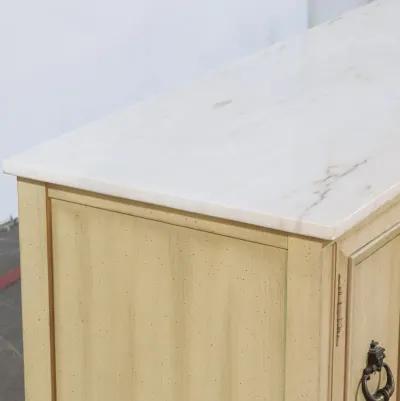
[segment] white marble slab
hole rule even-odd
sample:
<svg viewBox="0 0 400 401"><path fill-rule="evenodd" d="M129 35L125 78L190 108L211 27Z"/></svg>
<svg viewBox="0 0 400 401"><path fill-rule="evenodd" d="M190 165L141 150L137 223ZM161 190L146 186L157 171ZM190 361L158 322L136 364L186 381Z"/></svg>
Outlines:
<svg viewBox="0 0 400 401"><path fill-rule="evenodd" d="M178 92L139 104L9 159L3 163L5 173L219 217L295 233L330 239L336 238L400 192L400 1L386 0L376 2L350 13L343 18L311 30L306 35L262 51Z"/></svg>

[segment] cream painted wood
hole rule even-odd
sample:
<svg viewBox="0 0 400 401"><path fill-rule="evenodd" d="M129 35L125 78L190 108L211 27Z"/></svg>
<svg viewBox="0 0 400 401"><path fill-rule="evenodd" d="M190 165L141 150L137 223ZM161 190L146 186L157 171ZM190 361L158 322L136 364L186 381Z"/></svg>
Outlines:
<svg viewBox="0 0 400 401"><path fill-rule="evenodd" d="M319 400L321 389L321 381L326 383L329 373L321 363L329 350L329 338L323 338L321 323L324 319L322 317L322 288L323 260L322 243L308 239L289 237L288 246L287 287L287 315L286 338L286 365L285 400ZM326 278L329 282L329 272Z"/></svg>
<svg viewBox="0 0 400 401"><path fill-rule="evenodd" d="M345 358L346 356L346 333L347 325L346 318L348 274L348 259L338 247L335 254L334 268L335 276L333 302L333 307L332 351L331 378L332 383L331 390L331 397L332 401L343 401L344 397Z"/></svg>
<svg viewBox="0 0 400 401"><path fill-rule="evenodd" d="M27 181L20 179L18 183L19 205L19 216L20 220L19 229L21 265L21 277L24 357L25 401L54 401L53 393L51 315L52 311L50 267L48 261L48 243L49 235L47 224L46 188L44 184Z"/></svg>
<svg viewBox="0 0 400 401"><path fill-rule="evenodd" d="M223 235L229 236L280 248L287 249L288 234L242 223L224 220L177 210L114 197L105 196L95 193L57 186L50 186L48 192L50 198L57 199L90 206L154 220Z"/></svg>
<svg viewBox="0 0 400 401"><path fill-rule="evenodd" d="M369 344L372 339L379 341L386 348L387 362L391 367L395 378L398 374L399 356L400 299L400 235L378 248L374 248L370 253L370 245L350 259L350 278L348 308L348 330L346 364L346 400L364 400L362 395L356 396L360 378L365 367L365 357ZM377 379L371 383L371 389L374 389ZM395 394L392 399L397 399Z"/></svg>
<svg viewBox="0 0 400 401"><path fill-rule="evenodd" d="M334 271L336 246L335 244L331 244L323 248L322 253L322 260L320 278L321 278L320 291L320 300L321 304L320 311L320 360L319 365L320 369L319 378L319 400L330 400L332 392L332 382L331 371L333 355L334 337L334 328L333 321L334 307L335 273Z"/></svg>
<svg viewBox="0 0 400 401"><path fill-rule="evenodd" d="M146 401L223 401L284 400L285 364L285 348L286 250L240 240L58 200L52 200L56 364L57 368L57 401L141 400ZM318 316L314 322L310 311L310 321L318 327ZM315 290L313 282L307 297ZM319 357L316 349L312 356ZM310 268L316 269L313 261Z"/></svg>
<svg viewBox="0 0 400 401"><path fill-rule="evenodd" d="M300 237L221 220L65 188L47 188L45 184L19 181L23 283L24 332L26 348L26 393L29 401L156 400L163 399L173 401L227 400L344 401L355 399L355 389L365 363L368 342L374 337L388 349L388 361L397 373L399 335L400 285L400 247L397 204L392 204L336 242ZM374 331L375 316L382 320L381 331ZM378 290L374 296L385 301L369 298L377 284ZM367 298L373 302L366 308L361 308Z"/></svg>
<svg viewBox="0 0 400 401"><path fill-rule="evenodd" d="M332 374L332 401L363 399L357 390L362 370L365 366L369 342L373 339L380 341L384 347L391 350L391 357L394 362L394 372L398 371L399 336L400 294L400 280L399 239L400 227L397 215L398 205L392 203L386 210L382 210L363 225L347 235L344 239L338 242L336 256L335 270L334 329L335 343L333 347ZM376 235L378 227L387 227L391 227ZM353 246L358 249L350 256L346 255ZM371 381L371 390L377 383L377 378ZM359 246L363 237L366 241L363 247ZM388 333L393 337L389 338L384 333ZM354 344L356 352L351 352ZM375 328L375 324L379 324L379 329ZM397 340L392 339L397 336Z"/></svg>

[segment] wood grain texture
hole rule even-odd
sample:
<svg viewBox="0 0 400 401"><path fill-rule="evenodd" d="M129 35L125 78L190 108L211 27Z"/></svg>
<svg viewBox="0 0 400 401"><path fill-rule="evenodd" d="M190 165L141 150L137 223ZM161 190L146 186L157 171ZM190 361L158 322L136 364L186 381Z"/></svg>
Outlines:
<svg viewBox="0 0 400 401"><path fill-rule="evenodd" d="M52 199L54 266L56 359L57 369L57 401L136 401L283 401L285 373L285 312L287 251L281 249L140 218ZM310 314L309 321L319 327L319 317L314 321Z"/></svg>
<svg viewBox="0 0 400 401"><path fill-rule="evenodd" d="M326 401L330 400L332 389L331 371L333 354L334 340L333 330L334 326L334 316L335 270L335 260L336 244L331 244L323 248L322 255L321 288L320 330L320 378L319 376L320 388L319 401Z"/></svg>
<svg viewBox="0 0 400 401"><path fill-rule="evenodd" d="M277 231L240 223L182 211L114 197L106 196L100 194L57 186L53 186L49 188L49 197L55 199L63 200L71 202L117 212L154 220L176 225L232 237L285 249L287 249L288 238L287 233Z"/></svg>
<svg viewBox="0 0 400 401"><path fill-rule="evenodd" d="M323 248L321 242L300 238L289 237L288 244L287 291L286 363L285 401L316 400L321 400L320 396L327 393L329 373L325 364L329 355L330 342L329 335L321 324L330 324L330 300L331 292L330 281L331 273L331 266L328 255L324 267ZM328 313L327 317L322 315ZM323 289L327 293L322 293Z"/></svg>
<svg viewBox="0 0 400 401"><path fill-rule="evenodd" d="M46 204L46 188L44 184L27 181L20 179L18 183L19 201L21 272L22 303L24 354L25 392L25 401L54 401L53 394L52 360L51 323L51 286L50 267L48 261L48 238Z"/></svg>
<svg viewBox="0 0 400 401"><path fill-rule="evenodd" d="M388 242L380 248L374 248L373 254L369 250L370 246L362 251L366 258L359 254L353 256L350 262L350 286L349 290L348 339L346 366L346 400L364 400L359 390L356 398L360 378L365 367L365 361L371 339L378 341L386 350L386 361L392 369L395 378L398 374L399 360L400 292L400 235ZM378 380L376 376L370 383L371 392L375 390ZM392 399L396 399L396 393Z"/></svg>

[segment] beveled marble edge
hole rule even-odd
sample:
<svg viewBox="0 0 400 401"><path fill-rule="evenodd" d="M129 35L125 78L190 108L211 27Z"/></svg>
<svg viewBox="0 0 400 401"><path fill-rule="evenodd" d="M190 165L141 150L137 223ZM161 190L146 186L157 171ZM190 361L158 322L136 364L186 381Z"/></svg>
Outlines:
<svg viewBox="0 0 400 401"><path fill-rule="evenodd" d="M305 220L298 220L247 210L232 208L228 206L181 198L161 193L152 192L131 188L126 188L112 183L79 176L65 175L61 177L58 173L44 172L33 166L25 166L20 162L14 164L12 159L3 160L4 173L23 178L77 189L130 200L137 201L184 211L253 225L269 229L326 240L336 240L381 207L395 198L400 192L400 184L396 184L382 193L371 202L367 203L347 218L336 225L328 226Z"/></svg>

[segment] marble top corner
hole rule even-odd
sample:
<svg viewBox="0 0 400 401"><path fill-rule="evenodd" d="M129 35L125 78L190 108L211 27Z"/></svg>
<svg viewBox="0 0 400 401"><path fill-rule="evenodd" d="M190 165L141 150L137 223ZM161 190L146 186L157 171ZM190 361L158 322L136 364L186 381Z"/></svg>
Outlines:
<svg viewBox="0 0 400 401"><path fill-rule="evenodd" d="M384 0L375 2L349 13L342 18L313 29L303 36L273 46L236 63L181 90L140 103L4 161L3 168L9 174L252 224L279 230L331 240L338 237L400 193L400 1Z"/></svg>

